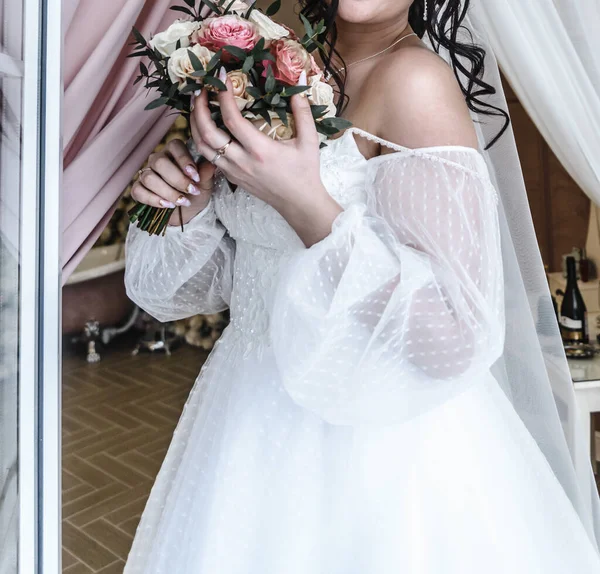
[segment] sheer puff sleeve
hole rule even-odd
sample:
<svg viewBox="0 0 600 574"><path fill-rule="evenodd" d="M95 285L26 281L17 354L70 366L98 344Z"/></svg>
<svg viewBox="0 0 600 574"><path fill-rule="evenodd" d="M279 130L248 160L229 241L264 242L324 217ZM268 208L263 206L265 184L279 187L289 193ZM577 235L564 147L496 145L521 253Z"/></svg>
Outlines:
<svg viewBox="0 0 600 574"><path fill-rule="evenodd" d="M405 420L439 404L484 376L502 353L504 340L503 276L496 192L487 174L484 157L468 148L435 148L441 151L386 154L367 162L366 201L353 203L337 216L330 234L319 242L292 255L275 289L271 323L271 339L284 387L294 401L333 424L386 424Z"/></svg>
<svg viewBox="0 0 600 574"><path fill-rule="evenodd" d="M233 261L235 254L235 243L216 216L213 197L209 204L185 225L182 233L180 226L168 226L164 236L152 236L133 225L129 226L126 242L126 260L125 283L127 295L141 308L162 322L177 320L198 314L213 314L229 307L232 285Z"/></svg>

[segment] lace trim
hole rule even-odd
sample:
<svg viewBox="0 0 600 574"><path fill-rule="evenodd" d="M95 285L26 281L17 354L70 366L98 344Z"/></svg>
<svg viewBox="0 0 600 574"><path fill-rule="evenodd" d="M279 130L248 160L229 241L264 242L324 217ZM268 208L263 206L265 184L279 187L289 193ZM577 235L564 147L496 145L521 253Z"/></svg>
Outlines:
<svg viewBox="0 0 600 574"><path fill-rule="evenodd" d="M379 137L371 133L353 126L346 130L346 132L356 133L364 138L375 142L379 144L399 152L420 153L439 151L453 151L451 150L464 151L474 153L481 156L481 153L478 149L466 146L456 145L446 145L425 147L415 148L411 148L399 145Z"/></svg>

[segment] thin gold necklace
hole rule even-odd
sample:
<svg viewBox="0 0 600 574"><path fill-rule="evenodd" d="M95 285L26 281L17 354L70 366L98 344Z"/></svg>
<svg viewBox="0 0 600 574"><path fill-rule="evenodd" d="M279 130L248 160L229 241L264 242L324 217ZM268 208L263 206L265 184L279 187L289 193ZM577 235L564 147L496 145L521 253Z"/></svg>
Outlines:
<svg viewBox="0 0 600 574"><path fill-rule="evenodd" d="M346 66L340 68L336 70L336 73L346 70L352 66L356 65L363 62L376 57L386 52L392 48L396 45L401 41L411 36L417 36L417 34L413 32L399 38L386 48L378 52L367 57L351 63ZM332 73L328 71L325 76L325 81L329 81L331 79Z"/></svg>

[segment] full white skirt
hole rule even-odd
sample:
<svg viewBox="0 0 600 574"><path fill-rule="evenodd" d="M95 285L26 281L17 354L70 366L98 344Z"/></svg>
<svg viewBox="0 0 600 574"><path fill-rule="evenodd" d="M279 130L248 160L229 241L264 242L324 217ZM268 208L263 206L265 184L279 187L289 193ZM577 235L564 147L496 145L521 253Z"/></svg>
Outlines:
<svg viewBox="0 0 600 574"><path fill-rule="evenodd" d="M281 385L271 352L241 357L242 342L228 326L203 368L190 394L141 519L123 574L515 574L599 574L600 561L567 497L530 434L493 378L482 379L452 401L405 424L382 427L334 427L292 401Z"/></svg>

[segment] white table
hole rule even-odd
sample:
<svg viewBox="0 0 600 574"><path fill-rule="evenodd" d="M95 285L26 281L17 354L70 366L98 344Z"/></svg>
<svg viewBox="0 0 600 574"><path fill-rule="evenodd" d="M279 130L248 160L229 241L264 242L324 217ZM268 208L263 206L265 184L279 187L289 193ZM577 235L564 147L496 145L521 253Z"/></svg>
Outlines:
<svg viewBox="0 0 600 574"><path fill-rule="evenodd" d="M580 415L581 424L585 425L583 435L587 447L585 452L591 453L594 472L597 472L594 430L592 427L592 414L600 412L600 356L596 355L593 359L569 359L568 361L573 381L576 399Z"/></svg>

